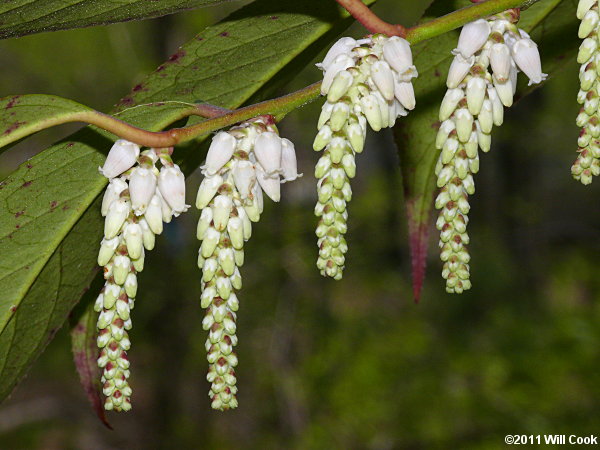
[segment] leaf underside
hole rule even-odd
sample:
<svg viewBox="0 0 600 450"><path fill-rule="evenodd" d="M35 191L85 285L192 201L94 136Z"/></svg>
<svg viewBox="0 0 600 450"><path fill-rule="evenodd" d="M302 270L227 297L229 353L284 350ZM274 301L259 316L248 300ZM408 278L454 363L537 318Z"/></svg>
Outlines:
<svg viewBox="0 0 600 450"><path fill-rule="evenodd" d="M115 136L92 127L88 127L43 151L23 164L0 184L0 290L3 294L0 300L0 399L5 398L62 324L67 314L79 300L98 271L96 263L97 247L102 235L102 218L99 213L98 201L107 180L97 172ZM333 4L324 4L319 0L304 1L294 5L281 5L277 0L259 0L233 14L220 23L206 29L182 47L120 101L115 110L120 118L134 125L154 131L163 129L181 118L184 105L170 104L136 107L142 104L167 100L186 102L204 101L227 108L237 108L262 89L272 79L283 73L309 47L315 52L325 47L333 34L340 32L352 22ZM190 168L195 168L199 159L197 152L190 152L181 163L193 162Z"/></svg>
<svg viewBox="0 0 600 450"><path fill-rule="evenodd" d="M409 116L398 122L394 129L395 140L399 150L411 254L414 301L419 300L425 274L430 226L434 195L436 188L434 168L439 155L434 143L439 125L438 116L439 105L446 91L446 76L453 57L450 52L456 45L458 34L457 30L413 46L414 61L420 73L414 84L417 101L417 107ZM579 43L576 37L575 3L569 0L546 0L535 4L523 12L519 26L528 32L534 30L532 37L539 45L544 71L550 75L566 64L575 53ZM449 12L459 6L468 6L469 2L462 0L458 6L447 1L437 0L425 14L438 16ZM521 79L516 98L520 98L539 86L526 87Z"/></svg>
<svg viewBox="0 0 600 450"><path fill-rule="evenodd" d="M98 366L97 361L99 351L96 341L97 333L96 326L97 314L94 310L95 296L95 292L89 291L84 297L80 305L82 308L77 307L73 312L71 318L71 339L74 362L75 366L80 377L80 381L89 400L100 421L108 428L113 429L106 417L103 399L101 394L102 388L100 381L101 372ZM92 288L100 288L102 280L98 279L99 282L93 284Z"/></svg>

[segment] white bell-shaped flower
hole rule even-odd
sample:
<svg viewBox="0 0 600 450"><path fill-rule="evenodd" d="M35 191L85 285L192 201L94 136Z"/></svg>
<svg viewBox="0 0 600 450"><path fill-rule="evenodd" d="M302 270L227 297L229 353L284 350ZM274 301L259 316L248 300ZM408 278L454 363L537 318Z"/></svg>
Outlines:
<svg viewBox="0 0 600 450"><path fill-rule="evenodd" d="M270 132L264 132L259 135L255 141L254 152L258 162L262 167L267 176L273 176L281 171L281 157L282 151L281 138L276 133Z"/></svg>
<svg viewBox="0 0 600 450"><path fill-rule="evenodd" d="M294 144L289 140L283 137L281 141L282 149L281 165L282 171L282 179L281 183L293 181L303 175L299 174L297 170L297 161L295 149Z"/></svg>
<svg viewBox="0 0 600 450"><path fill-rule="evenodd" d="M185 204L185 178L178 165L173 165L172 167L164 166L161 169L158 179L158 187L162 196L174 212L179 214L188 210L189 206Z"/></svg>
<svg viewBox="0 0 600 450"><path fill-rule="evenodd" d="M468 23L463 26L460 34L457 48L455 52L460 53L464 58L468 58L478 51L484 45L488 38L491 30L488 21L483 19L481 19Z"/></svg>
<svg viewBox="0 0 600 450"><path fill-rule="evenodd" d="M157 178L154 172L154 168L148 168L137 166L132 172L129 184L129 189L132 207L136 215L142 215L145 211L156 190Z"/></svg>
<svg viewBox="0 0 600 450"><path fill-rule="evenodd" d="M242 199L247 199L249 196L253 187L256 182L256 177L254 164L246 160L242 160L240 161L236 161L233 167L233 177L235 185Z"/></svg>
<svg viewBox="0 0 600 450"><path fill-rule="evenodd" d="M121 139L115 142L108 154L103 167L98 170L107 178L114 178L132 167L136 162L140 152L140 148L137 144Z"/></svg>
<svg viewBox="0 0 600 450"><path fill-rule="evenodd" d="M208 150L205 164L202 168L204 174L210 176L214 175L231 159L236 147L236 139L230 134L226 132L219 132L214 137Z"/></svg>
<svg viewBox="0 0 600 450"><path fill-rule="evenodd" d="M547 75L542 72L540 56L537 46L531 39L525 38L516 42L512 49L513 57L516 64L530 79L529 85L539 83L546 79Z"/></svg>
<svg viewBox="0 0 600 450"><path fill-rule="evenodd" d="M397 36L392 36L383 44L383 55L385 60L398 74L402 74L411 68L413 64L412 51L411 53L410 44L406 40Z"/></svg>

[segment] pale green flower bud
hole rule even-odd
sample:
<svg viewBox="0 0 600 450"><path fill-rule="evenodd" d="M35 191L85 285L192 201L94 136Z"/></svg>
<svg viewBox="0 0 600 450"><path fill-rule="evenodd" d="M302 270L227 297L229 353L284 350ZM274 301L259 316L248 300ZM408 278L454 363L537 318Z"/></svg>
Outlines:
<svg viewBox="0 0 600 450"><path fill-rule="evenodd" d="M324 154L319 160L315 168L315 177L319 179L323 177L330 170L331 166L331 160L328 154Z"/></svg>
<svg viewBox="0 0 600 450"><path fill-rule="evenodd" d="M333 133L331 129L328 125L325 125L321 128L320 128L315 138L313 145L313 149L316 151L320 151L324 149L328 145L332 139Z"/></svg>
<svg viewBox="0 0 600 450"><path fill-rule="evenodd" d="M367 120L369 124L374 131L379 131L383 125L383 121L381 115L381 110L377 98L373 95L367 95L361 99L360 103L361 109Z"/></svg>
<svg viewBox="0 0 600 450"><path fill-rule="evenodd" d="M333 81L329 90L327 94L327 101L330 103L334 103L339 101L348 91L348 90L352 85L354 81L354 78L350 72L346 70L341 70L343 71L338 72Z"/></svg>
<svg viewBox="0 0 600 450"><path fill-rule="evenodd" d="M468 141L470 137L473 127L473 117L469 110L465 108L460 108L455 111L453 116L456 126L457 135L460 141L464 143Z"/></svg>
<svg viewBox="0 0 600 450"><path fill-rule="evenodd" d="M227 195L219 195L214 198L213 215L213 226L216 231L223 231L226 229L233 205L231 198Z"/></svg>
<svg viewBox="0 0 600 450"><path fill-rule="evenodd" d="M218 189L223 183L223 178L219 175L213 175L215 176L205 177L203 180L198 191L196 202L196 207L199 209L205 208L215 195Z"/></svg>
<svg viewBox="0 0 600 450"><path fill-rule="evenodd" d="M112 203L107 214L105 222L104 235L106 239L112 239L119 233L123 225L131 210L131 203L125 198L120 198L120 199Z"/></svg>
<svg viewBox="0 0 600 450"><path fill-rule="evenodd" d="M220 234L214 227L209 227L204 236L201 247L201 253L204 258L209 258L213 253L220 239Z"/></svg>
<svg viewBox="0 0 600 450"><path fill-rule="evenodd" d="M123 285L130 271L131 261L129 257L122 255L117 255L114 260L113 272L113 276L115 281L118 285Z"/></svg>
<svg viewBox="0 0 600 450"><path fill-rule="evenodd" d="M124 228L123 235L127 246L127 250L129 255L132 259L136 259L140 257L143 249L143 242L142 229L140 225L136 223L128 223Z"/></svg>
<svg viewBox="0 0 600 450"><path fill-rule="evenodd" d="M600 20L598 13L598 11L591 9L585 13L579 27L578 34L579 39L583 39L590 35L593 31L597 29L598 24Z"/></svg>
<svg viewBox="0 0 600 450"><path fill-rule="evenodd" d="M478 115L480 112L485 98L486 92L486 83L484 79L480 77L472 77L467 83L466 91L466 95L468 107L469 112L473 115Z"/></svg>
<svg viewBox="0 0 600 450"><path fill-rule="evenodd" d="M329 124L333 132L340 131L344 127L348 120L350 113L350 106L343 102L339 102L334 105Z"/></svg>
<svg viewBox="0 0 600 450"><path fill-rule="evenodd" d="M442 121L448 120L456 108L459 102L463 99L465 95L463 89L456 89L449 89L446 93L442 101L441 108L440 106L439 120Z"/></svg>

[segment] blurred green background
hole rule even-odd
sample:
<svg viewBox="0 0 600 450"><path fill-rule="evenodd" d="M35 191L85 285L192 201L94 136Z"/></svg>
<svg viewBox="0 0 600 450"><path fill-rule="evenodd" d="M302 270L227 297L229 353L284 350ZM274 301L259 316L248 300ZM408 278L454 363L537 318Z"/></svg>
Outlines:
<svg viewBox="0 0 600 450"><path fill-rule="evenodd" d="M239 409L224 413L210 410L200 304L200 273L196 266L195 209L167 227L143 271L131 338L133 412L108 415L115 431L106 430L95 417L78 382L71 356L68 330L63 328L7 402L0 405L0 449L334 448L407 449L432 448L504 448L504 434L598 434L600 406L600 277L598 259L600 252L600 179L587 189L571 179L569 168L576 153L577 67L573 61L543 87L506 112L506 123L494 132L492 153L483 156L470 216L473 290L460 296L445 294L433 228L426 281L420 305L413 304L406 227L398 159L389 130L368 137L368 148L358 159L358 175L353 185L355 196L350 206L349 251L344 279L338 283L320 277L314 264L316 256L314 225L315 181L312 174L317 155L310 149L320 105L316 103L288 116L280 130L296 143L303 179L285 186L281 205L269 204L246 249L239 317ZM235 2L149 21L32 36L0 42L0 94L41 93L61 95L105 111L194 34L244 3ZM39 133L0 157L1 177L53 141L73 131L74 125ZM390 1L382 1L375 9L398 23L412 24L425 6L419 2L405 2L402 12ZM282 93L316 81L321 73L310 65ZM190 201L201 179L196 173L188 182ZM364 31L355 25L347 34L359 37Z"/></svg>

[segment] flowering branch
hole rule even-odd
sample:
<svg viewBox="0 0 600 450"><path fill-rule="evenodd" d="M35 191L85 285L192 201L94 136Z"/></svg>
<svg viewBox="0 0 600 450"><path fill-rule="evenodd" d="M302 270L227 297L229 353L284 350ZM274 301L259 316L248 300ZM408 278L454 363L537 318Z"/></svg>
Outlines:
<svg viewBox="0 0 600 450"><path fill-rule="evenodd" d="M368 30L373 33L382 33L391 36L399 36L404 38L406 35L406 28L401 25L388 23L380 18L374 13L360 0L336 0L338 4L348 11L352 16Z"/></svg>
<svg viewBox="0 0 600 450"><path fill-rule="evenodd" d="M18 130L0 139L0 146L6 145L30 134L55 125L70 122L83 122L97 126L125 139L143 146L159 148L169 147L192 140L202 135L224 128L260 115L272 115L280 121L286 114L295 109L313 101L319 97L321 82L317 82L300 90L284 96L231 111L208 104L191 105L190 110L182 111L181 118L193 115L199 115L209 119L189 127L179 128L158 132L147 131L133 126L111 116L95 111L81 112L54 120L41 123L35 128L22 133ZM406 39L413 44L435 37L457 28L469 22L513 8L525 5L529 6L539 0L489 0L463 8L431 21L406 30ZM384 32L380 27L387 23L380 20L379 25L370 17L368 22L375 32ZM351 4L355 11L359 11L358 2L351 0L335 0L342 4ZM374 16L366 6L361 4Z"/></svg>

